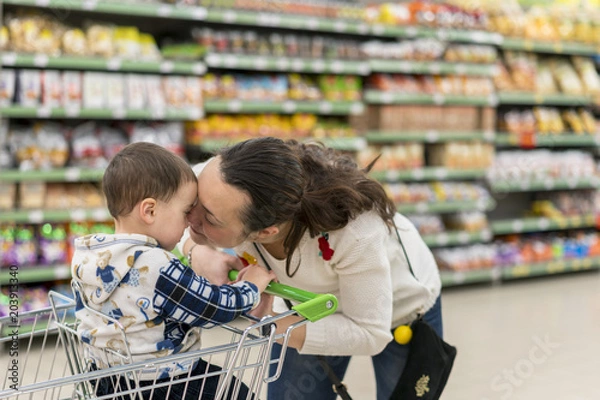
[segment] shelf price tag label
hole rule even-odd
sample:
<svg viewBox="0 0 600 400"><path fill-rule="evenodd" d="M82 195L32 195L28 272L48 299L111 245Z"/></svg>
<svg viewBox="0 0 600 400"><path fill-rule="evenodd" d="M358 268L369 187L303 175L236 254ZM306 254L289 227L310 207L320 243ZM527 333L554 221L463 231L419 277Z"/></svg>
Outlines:
<svg viewBox="0 0 600 400"><path fill-rule="evenodd" d="M322 101L319 106L319 111L324 114L328 114L332 112L333 110L333 106L331 102L327 101Z"/></svg>
<svg viewBox="0 0 600 400"><path fill-rule="evenodd" d="M65 180L68 182L75 182L79 181L81 174L81 170L78 168L67 168L65 171Z"/></svg>
<svg viewBox="0 0 600 400"><path fill-rule="evenodd" d="M6 53L2 54L2 64L6 66L11 66L15 64L17 60L17 54L13 52L9 52L11 53Z"/></svg>
<svg viewBox="0 0 600 400"><path fill-rule="evenodd" d="M36 6L41 7L45 7L49 6L50 2L50 0L36 0L35 3Z"/></svg>
<svg viewBox="0 0 600 400"><path fill-rule="evenodd" d="M255 68L259 70L263 70L267 68L268 64L267 60L263 57L256 57L253 63Z"/></svg>
<svg viewBox="0 0 600 400"><path fill-rule="evenodd" d="M205 64L203 63L197 62L192 65L192 72L196 75L202 75L206 73L207 69Z"/></svg>
<svg viewBox="0 0 600 400"><path fill-rule="evenodd" d="M206 8L202 7L195 7L192 12L192 18L196 20L202 20L206 19L207 13L207 12Z"/></svg>
<svg viewBox="0 0 600 400"><path fill-rule="evenodd" d="M290 100L283 102L282 107L283 111L287 113L291 113L295 112L297 108L297 104L293 101L288 101Z"/></svg>
<svg viewBox="0 0 600 400"><path fill-rule="evenodd" d="M51 108L48 106L43 106L39 108L38 108L36 113L38 117L43 118L47 118L51 116L52 112L52 108Z"/></svg>
<svg viewBox="0 0 600 400"><path fill-rule="evenodd" d="M371 27L372 32L376 35L383 35L385 31L385 27L384 26L380 24L376 24Z"/></svg>
<svg viewBox="0 0 600 400"><path fill-rule="evenodd" d="M352 104L350 108L350 114L354 115L358 115L362 114L364 110L364 106L363 104L359 102L356 102Z"/></svg>
<svg viewBox="0 0 600 400"><path fill-rule="evenodd" d="M171 61L162 61L160 65L160 72L163 73L170 73L173 71L174 67L174 63Z"/></svg>
<svg viewBox="0 0 600 400"><path fill-rule="evenodd" d="M36 54L34 57L33 62L34 66L41 68L43 68L47 66L49 61L49 57L47 55L43 54Z"/></svg>
<svg viewBox="0 0 600 400"><path fill-rule="evenodd" d="M45 218L44 219L44 215L43 211L39 210L34 210L30 212L29 213L27 218L30 223L38 224L43 222Z"/></svg>
<svg viewBox="0 0 600 400"><path fill-rule="evenodd" d="M316 72L321 72L325 70L325 63L321 60L316 60L311 63L311 69Z"/></svg>
<svg viewBox="0 0 600 400"><path fill-rule="evenodd" d="M235 12L231 11L226 11L223 15L223 21L229 23L234 23L237 19L237 15Z"/></svg>
<svg viewBox="0 0 600 400"><path fill-rule="evenodd" d="M107 69L111 71L117 71L121 69L122 62L121 59L117 58L112 58L107 61Z"/></svg>
<svg viewBox="0 0 600 400"><path fill-rule="evenodd" d="M308 18L306 21L306 25L307 29L314 30L318 28L319 26L319 22L317 19L313 18Z"/></svg>
<svg viewBox="0 0 600 400"><path fill-rule="evenodd" d="M75 209L70 212L70 219L74 221L83 221L87 219L86 213L84 209Z"/></svg>
<svg viewBox="0 0 600 400"><path fill-rule="evenodd" d="M343 63L337 60L332 62L330 67L332 72L336 73L337 74L343 73L345 71L345 67Z"/></svg>
<svg viewBox="0 0 600 400"><path fill-rule="evenodd" d="M95 10L97 7L97 0L84 0L82 4L82 9L86 10L91 11Z"/></svg>
<svg viewBox="0 0 600 400"><path fill-rule="evenodd" d="M167 17L171 15L173 10L173 7L165 4L161 4L157 9L157 15L160 17Z"/></svg>
<svg viewBox="0 0 600 400"><path fill-rule="evenodd" d="M334 30L338 32L344 32L347 30L347 26L346 22L342 21L336 21L334 24Z"/></svg>
<svg viewBox="0 0 600 400"><path fill-rule="evenodd" d="M438 235L436 241L438 245L443 246L447 245L448 244L450 239L448 234L446 233L442 233Z"/></svg>
<svg viewBox="0 0 600 400"><path fill-rule="evenodd" d="M293 59L292 64L292 70L295 71L303 71L305 67L304 61L300 59Z"/></svg>
<svg viewBox="0 0 600 400"><path fill-rule="evenodd" d="M413 170L411 174L413 179L416 180L421 180L424 178L425 174L424 170L421 168L419 169L417 169Z"/></svg>

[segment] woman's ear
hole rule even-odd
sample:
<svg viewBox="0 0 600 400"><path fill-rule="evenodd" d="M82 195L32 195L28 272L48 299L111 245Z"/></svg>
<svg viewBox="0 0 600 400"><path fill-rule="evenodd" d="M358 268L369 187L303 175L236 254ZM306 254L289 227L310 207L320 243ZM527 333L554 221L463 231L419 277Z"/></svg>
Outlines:
<svg viewBox="0 0 600 400"><path fill-rule="evenodd" d="M254 241L268 239L276 237L279 233L281 229L277 226L271 226L266 228L265 228L255 233L255 237L251 239L254 240Z"/></svg>
<svg viewBox="0 0 600 400"><path fill-rule="evenodd" d="M139 209L140 217L145 223L150 224L154 222L157 209L157 203L155 199L151 198L146 198L139 203Z"/></svg>

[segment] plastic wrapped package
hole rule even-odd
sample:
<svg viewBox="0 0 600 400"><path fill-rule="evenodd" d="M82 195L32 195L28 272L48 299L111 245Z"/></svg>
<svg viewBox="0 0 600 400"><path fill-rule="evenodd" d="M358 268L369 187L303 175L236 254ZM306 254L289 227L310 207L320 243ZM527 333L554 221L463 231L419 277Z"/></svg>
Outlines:
<svg viewBox="0 0 600 400"><path fill-rule="evenodd" d="M39 105L41 98L41 72L37 70L19 70L17 76L17 96L16 94L17 103L25 107L36 107Z"/></svg>
<svg viewBox="0 0 600 400"><path fill-rule="evenodd" d="M108 161L104 156L102 145L97 134L97 125L93 122L87 122L82 124L81 124L73 129L71 143L72 148L71 163L73 166L77 166L91 168L104 168L108 165Z"/></svg>
<svg viewBox="0 0 600 400"><path fill-rule="evenodd" d="M15 70L11 69L4 69L0 71L0 107L6 107L12 104L14 100L15 96L16 76Z"/></svg>

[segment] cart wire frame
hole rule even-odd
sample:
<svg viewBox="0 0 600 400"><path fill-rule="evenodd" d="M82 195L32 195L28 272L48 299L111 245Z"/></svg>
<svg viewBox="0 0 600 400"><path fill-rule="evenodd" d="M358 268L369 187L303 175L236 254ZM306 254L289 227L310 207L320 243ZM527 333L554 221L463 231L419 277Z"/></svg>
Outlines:
<svg viewBox="0 0 600 400"><path fill-rule="evenodd" d="M49 293L50 307L19 314L19 335L4 334L12 327L10 317L0 317L0 346L18 349L18 358L13 358L14 352L0 351L0 365L7 365L0 393L0 399L128 399L167 398L175 384L186 393L189 385L196 385L195 399L207 397L217 399L259 398L263 385L277 380L281 373L291 333L300 326L332 314L337 309L337 299L331 294L319 295L272 282L265 292L301 302L288 311L259 320L250 316L210 329L224 331L217 334L221 342L202 349L134 362L130 354L125 332L121 324L107 315L101 315L117 325L126 345L124 352L111 349L99 349L83 342L77 332L77 321L74 314L76 303L74 299L53 291ZM158 372L161 366L190 364L195 367L201 360L207 364L201 374L192 375L192 368L182 375L158 380ZM290 315L300 315L305 319L288 327L284 333L276 333L277 321ZM276 342L282 346L280 358L271 359L271 349ZM210 379L218 379L215 393L210 391L204 392L206 382ZM114 391L107 394L97 394L99 385L112 384ZM8 368L13 364L19 365L17 375ZM154 373L155 380L149 382L146 378L149 373ZM99 313L91 309L83 301L84 307L93 312ZM272 366L276 366L274 374L269 373ZM103 363L102 368L97 368L97 361ZM76 294L78 289L74 285L73 289ZM217 370L211 365L219 365Z"/></svg>

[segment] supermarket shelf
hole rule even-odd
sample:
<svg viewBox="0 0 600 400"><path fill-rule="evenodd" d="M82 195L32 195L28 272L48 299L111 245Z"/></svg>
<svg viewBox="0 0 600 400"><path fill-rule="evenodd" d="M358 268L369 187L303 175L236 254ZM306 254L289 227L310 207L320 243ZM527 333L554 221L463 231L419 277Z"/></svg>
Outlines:
<svg viewBox="0 0 600 400"><path fill-rule="evenodd" d="M495 282L499 281L502 275L500 268L496 267L495 268L463 271L440 271L440 275L442 283L442 287L444 288L469 284Z"/></svg>
<svg viewBox="0 0 600 400"><path fill-rule="evenodd" d="M245 101L235 100L206 100L204 106L205 112L214 113L278 113L282 114L301 113L309 113L331 115L354 115L361 114L364 110L364 104L359 101L354 102L350 101L341 101L337 102L331 101L293 101L289 100L281 102L271 101L255 101L249 100Z"/></svg>
<svg viewBox="0 0 600 400"><path fill-rule="evenodd" d="M528 39L512 38L504 37L500 47L507 50L513 50L544 53L574 55L593 56L600 54L600 47L595 46L583 43L558 41L549 42L526 40Z"/></svg>
<svg viewBox="0 0 600 400"><path fill-rule="evenodd" d="M56 9L59 13L63 13L67 11L80 11L124 15L142 17L152 17L169 18L187 20L204 20L207 16L207 10L203 7L193 7L189 6L183 7L159 3L134 3L121 1L85 0L3 0L4 4Z"/></svg>
<svg viewBox="0 0 600 400"><path fill-rule="evenodd" d="M431 130L429 131L417 131L395 132L381 132L375 131L367 132L364 136L369 143L378 144L401 142L417 142L438 143L450 141L467 140L479 140L488 142L493 141L496 135L493 131L480 132L482 131L468 132L442 131Z"/></svg>
<svg viewBox="0 0 600 400"><path fill-rule="evenodd" d="M112 218L106 208L96 208L94 209L80 209L58 210L45 210L41 209L5 211L0 214L0 222L28 223L37 224L44 222L59 222L82 221L108 221Z"/></svg>
<svg viewBox="0 0 600 400"><path fill-rule="evenodd" d="M493 106L497 105L497 100L495 95L487 96L465 96L434 94L418 94L402 93L384 92L371 90L367 90L364 95L365 102L369 104L406 104L445 105L459 105L482 106Z"/></svg>
<svg viewBox="0 0 600 400"><path fill-rule="evenodd" d="M500 44L503 39L502 35L492 32L472 30L439 29L415 26L401 26L379 25L371 25L371 33L378 36L401 38L421 37L426 38L436 38L445 41L465 42L469 43L490 44Z"/></svg>
<svg viewBox="0 0 600 400"><path fill-rule="evenodd" d="M506 180L495 179L490 185L491 190L495 192L516 192L539 191L561 190L584 189L592 189L600 187L597 177L588 177L586 178L554 179L550 178L543 180L538 179L528 180L523 179L517 180L516 179Z"/></svg>
<svg viewBox="0 0 600 400"><path fill-rule="evenodd" d="M491 230L485 230L473 232L459 231L442 232L438 234L422 235L424 242L430 247L460 245L464 245L472 243L478 243L489 242L492 237Z"/></svg>
<svg viewBox="0 0 600 400"><path fill-rule="evenodd" d="M328 18L313 17L305 15L295 14L279 14L228 9L215 9L209 8L207 11L206 21L210 22L281 28L298 30L303 31L315 31L344 33L360 35L368 35L370 32L370 26L362 21Z"/></svg>
<svg viewBox="0 0 600 400"><path fill-rule="evenodd" d="M27 283L46 282L67 279L71 278L70 265L60 264L59 265L39 266L19 266L17 278L18 278L19 284ZM9 274L9 269L2 269L0 272L0 285L4 285L10 282L10 278L14 278Z"/></svg>
<svg viewBox="0 0 600 400"><path fill-rule="evenodd" d="M64 108L34 107L11 106L0 108L0 116L8 118L45 118L96 119L137 120L141 119L148 120L196 120L203 117L203 112L201 108L185 109L179 109L171 108L150 110L146 109L142 110L106 109Z"/></svg>
<svg viewBox="0 0 600 400"><path fill-rule="evenodd" d="M438 167L427 167L423 168L420 168L408 170L393 170L377 172L371 172L370 176L374 179L381 181L390 182L413 181L447 180L460 179L475 179L485 177L487 170L481 169L467 169L463 170Z"/></svg>
<svg viewBox="0 0 600 400"><path fill-rule="evenodd" d="M600 135L594 135L584 134L580 135L569 132L558 134L547 134L549 135L536 134L530 144L524 142L520 135L503 133L498 133L495 138L495 144L503 146L524 147L530 148L535 147L594 147L600 145Z"/></svg>
<svg viewBox="0 0 600 400"><path fill-rule="evenodd" d="M547 275L584 270L596 269L600 268L600 257L590 257L592 258L575 259L554 261L539 263L519 265L503 268L502 273L502 280L510 280L530 277Z"/></svg>
<svg viewBox="0 0 600 400"><path fill-rule="evenodd" d="M46 170L27 171L11 170L3 170L0 176L0 182L17 182L34 181L57 182L96 182L100 181L104 173L104 169L91 169L70 167L72 168L66 168Z"/></svg>
<svg viewBox="0 0 600 400"><path fill-rule="evenodd" d="M405 214L426 213L449 213L463 211L474 211L472 210L487 211L492 209L496 206L496 202L492 199L480 199L482 200L470 201L466 200L462 201L452 201L429 203L425 202L413 203L405 203L397 205L397 210L401 213Z"/></svg>
<svg viewBox="0 0 600 400"><path fill-rule="evenodd" d="M560 219L554 218L537 217L516 219L500 220L491 222L491 230L496 235L517 233L536 232L581 228L590 228L596 226L596 218L594 214L585 215L561 218Z"/></svg>
<svg viewBox="0 0 600 400"><path fill-rule="evenodd" d="M41 54L24 54L10 53L4 52L0 58L2 66L7 67L36 68L87 70L92 70L118 72L133 72L163 74L202 75L206 72L206 65L201 62L172 61L168 60L156 61L128 60L117 58L109 58L111 59L92 57L66 56L54 57Z"/></svg>
<svg viewBox="0 0 600 400"><path fill-rule="evenodd" d="M341 138L309 138L310 141L318 141L329 147L339 150L346 151L357 151L365 148L367 144L365 139L361 137L349 137L345 138L339 137ZM209 152L214 152L224 147L234 144L244 139L237 140L233 139L204 139L200 145L203 150Z"/></svg>
<svg viewBox="0 0 600 400"><path fill-rule="evenodd" d="M227 9L206 8L197 6L181 6L157 3L143 3L138 4L125 2L94 0L3 0L4 4L52 8L64 11L68 10L107 13L143 17L155 17L185 20L202 20L207 22L233 24L290 29L305 31L316 31L391 37L431 37L446 41L452 41L488 44L500 44L503 38L500 34L483 31L443 29L409 26L370 25L362 21L327 18L321 18L295 14L278 14Z"/></svg>
<svg viewBox="0 0 600 400"><path fill-rule="evenodd" d="M541 104L539 105L572 106L586 106L592 104L592 99L590 96L580 95L554 94L543 95L534 93L520 92L516 92L512 93L497 93L499 104L530 105L534 105Z"/></svg>
<svg viewBox="0 0 600 400"><path fill-rule="evenodd" d="M372 72L399 73L426 74L452 74L478 76L492 76L496 74L497 68L494 64L455 63L438 61L417 61L395 60L385 60L370 60L369 65Z"/></svg>
<svg viewBox="0 0 600 400"><path fill-rule="evenodd" d="M306 59L302 58L251 55L237 54L218 54L212 53L205 56L205 62L209 67L216 68L236 69L266 71L289 71L311 73L349 74L364 75L368 75L370 72L369 64L363 61L347 60Z"/></svg>

